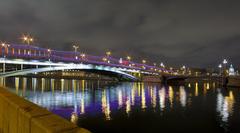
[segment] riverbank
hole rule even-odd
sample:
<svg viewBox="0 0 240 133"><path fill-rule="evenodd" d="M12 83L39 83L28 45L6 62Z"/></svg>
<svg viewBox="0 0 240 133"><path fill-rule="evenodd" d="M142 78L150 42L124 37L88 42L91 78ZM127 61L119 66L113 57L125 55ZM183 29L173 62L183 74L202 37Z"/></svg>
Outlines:
<svg viewBox="0 0 240 133"><path fill-rule="evenodd" d="M0 133L90 133L89 131L83 128L81 128L74 124L56 115L45 109L14 94L8 91L4 88L0 86Z"/></svg>

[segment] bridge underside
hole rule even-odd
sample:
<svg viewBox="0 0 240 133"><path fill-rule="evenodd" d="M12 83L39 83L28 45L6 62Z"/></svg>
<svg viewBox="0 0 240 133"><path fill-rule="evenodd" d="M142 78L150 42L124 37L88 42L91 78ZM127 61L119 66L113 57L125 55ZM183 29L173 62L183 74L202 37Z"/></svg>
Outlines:
<svg viewBox="0 0 240 133"><path fill-rule="evenodd" d="M120 79L124 79L134 81L139 80L134 76L133 75L126 73L128 72L123 72L116 69L105 67L95 67L87 65L84 65L80 66L73 66L75 67L67 66L69 67L63 66L46 67L40 68L34 68L26 69L15 71L7 72L1 75L0 76L1 77L6 77L17 76L31 74L35 74L45 72L61 71L66 70L78 70L95 73L105 75L110 77L114 77Z"/></svg>

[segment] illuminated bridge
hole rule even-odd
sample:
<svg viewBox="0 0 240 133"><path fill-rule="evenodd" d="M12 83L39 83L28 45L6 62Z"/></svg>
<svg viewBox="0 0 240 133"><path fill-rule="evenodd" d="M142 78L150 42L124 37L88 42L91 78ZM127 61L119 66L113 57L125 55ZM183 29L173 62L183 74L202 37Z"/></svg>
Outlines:
<svg viewBox="0 0 240 133"><path fill-rule="evenodd" d="M11 76L24 75L34 73L53 71L66 70L92 70L105 71L115 73L124 76L133 80L137 80L137 77L133 74L155 75L170 74L173 72L170 70L168 70L163 67L154 66L148 65L145 63L137 63L130 60L125 60L121 58L119 59L114 58L109 55L101 56L95 56L82 53L75 51L76 52L70 51L61 51L43 48L32 45L16 44L2 44L0 51L1 59L0 57L0 62L2 65L2 70L0 74L0 77L7 77ZM16 67L6 67L10 65L18 66ZM26 68L23 66L33 66L30 68Z"/></svg>

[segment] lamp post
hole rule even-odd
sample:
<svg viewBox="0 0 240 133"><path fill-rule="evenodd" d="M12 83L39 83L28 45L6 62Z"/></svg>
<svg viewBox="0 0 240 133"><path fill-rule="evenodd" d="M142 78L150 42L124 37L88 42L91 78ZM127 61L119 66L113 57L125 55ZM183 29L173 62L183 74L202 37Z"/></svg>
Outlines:
<svg viewBox="0 0 240 133"><path fill-rule="evenodd" d="M110 52L112 51L107 51L106 54L108 58L112 53Z"/></svg>
<svg viewBox="0 0 240 133"><path fill-rule="evenodd" d="M182 74L185 74L186 72L186 66L184 64L181 68L182 72Z"/></svg>
<svg viewBox="0 0 240 133"><path fill-rule="evenodd" d="M160 65L163 69L165 66L163 62L161 62Z"/></svg>
<svg viewBox="0 0 240 133"><path fill-rule="evenodd" d="M131 61L131 56L127 56L126 58L128 61L128 65L131 67L132 66Z"/></svg>
<svg viewBox="0 0 240 133"><path fill-rule="evenodd" d="M75 59L77 60L78 59L77 52L77 51L79 47L78 45L73 45L73 47L75 54Z"/></svg>
<svg viewBox="0 0 240 133"><path fill-rule="evenodd" d="M105 62L107 62L107 58L105 57L104 57L101 59Z"/></svg>
<svg viewBox="0 0 240 133"><path fill-rule="evenodd" d="M3 43L2 42L1 47L2 57L5 58L5 45L7 44ZM3 50L3 48L4 48L4 49Z"/></svg>
<svg viewBox="0 0 240 133"><path fill-rule="evenodd" d="M51 49L47 49L48 55L48 59L50 63L51 60Z"/></svg>
<svg viewBox="0 0 240 133"><path fill-rule="evenodd" d="M107 63L110 63L110 58L109 57L111 56L112 52L111 51L107 51L106 53L107 59Z"/></svg>
<svg viewBox="0 0 240 133"><path fill-rule="evenodd" d="M129 62L130 62L132 58L130 57L132 56L128 56L126 57Z"/></svg>
<svg viewBox="0 0 240 133"><path fill-rule="evenodd" d="M29 35L25 36L25 34L22 38L23 42L28 44L29 46L32 42L33 44L34 38ZM30 55L31 54L31 50L27 50L27 54Z"/></svg>
<svg viewBox="0 0 240 133"><path fill-rule="evenodd" d="M143 58L142 63L145 64L141 67L144 69L146 69L144 65L145 65L147 61L144 59Z"/></svg>
<svg viewBox="0 0 240 133"><path fill-rule="evenodd" d="M219 71L219 75L221 76L222 64L220 64L218 65Z"/></svg>
<svg viewBox="0 0 240 133"><path fill-rule="evenodd" d="M74 51L76 54L79 47L78 45L73 45Z"/></svg>
<svg viewBox="0 0 240 133"><path fill-rule="evenodd" d="M4 43L3 43L1 44L2 48L1 46L2 56L4 59L4 60L2 68L2 72L5 73L5 48L6 44ZM3 49L4 47L4 51Z"/></svg>
<svg viewBox="0 0 240 133"><path fill-rule="evenodd" d="M82 60L84 60L86 56L87 55L83 53L79 56L81 56Z"/></svg>
<svg viewBox="0 0 240 133"><path fill-rule="evenodd" d="M223 75L226 76L227 75L226 70L228 61L225 59L223 61Z"/></svg>
<svg viewBox="0 0 240 133"><path fill-rule="evenodd" d="M29 36L23 36L22 40L23 38L23 42L26 42L29 46L31 42L32 43L34 41L33 37Z"/></svg>

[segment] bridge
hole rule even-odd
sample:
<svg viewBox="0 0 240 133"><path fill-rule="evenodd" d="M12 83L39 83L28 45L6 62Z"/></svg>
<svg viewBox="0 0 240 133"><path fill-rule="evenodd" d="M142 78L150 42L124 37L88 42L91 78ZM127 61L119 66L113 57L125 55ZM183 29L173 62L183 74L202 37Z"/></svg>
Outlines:
<svg viewBox="0 0 240 133"><path fill-rule="evenodd" d="M118 74L126 77L132 80L137 80L137 77L133 75L137 73L139 74L154 75L171 74L174 72L163 67L159 67L155 65L148 65L145 63L138 63L128 60L114 58L108 55L102 56L98 56L90 55L82 53L75 51L61 51L38 47L33 45L17 44L2 44L0 50L0 56L1 54L0 62L2 65L2 69L0 73L0 77L7 77L11 76L24 75L34 73L53 71L66 70L91 70L106 71ZM13 67L9 68L7 66L9 65L15 65L14 70ZM33 66L30 68L26 68L23 66Z"/></svg>

